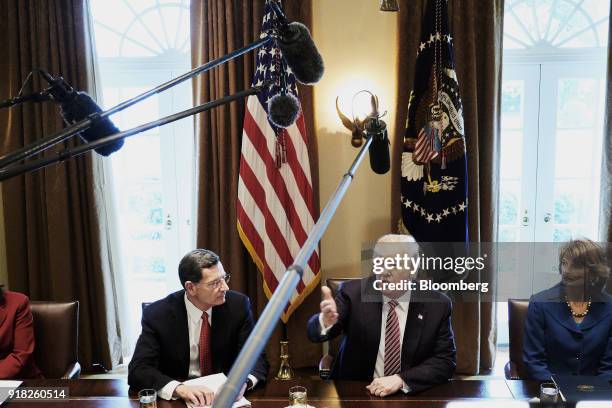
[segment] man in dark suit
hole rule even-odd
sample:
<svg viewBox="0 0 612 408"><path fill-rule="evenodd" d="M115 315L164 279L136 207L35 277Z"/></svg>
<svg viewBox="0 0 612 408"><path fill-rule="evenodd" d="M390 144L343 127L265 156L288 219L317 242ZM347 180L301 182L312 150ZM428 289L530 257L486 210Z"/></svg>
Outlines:
<svg viewBox="0 0 612 408"><path fill-rule="evenodd" d="M335 359L331 375L333 379L372 381L367 388L374 395L383 397L398 392L418 392L437 384L447 382L452 376L456 367L455 358L456 353L451 325L451 301L444 295L437 292L414 292L403 290L382 290L373 295L369 294L375 280L391 283L415 279L416 271L396 270L382 275L382 279L372 277L344 282L334 300L328 287L322 286L323 300L320 306L321 312L311 317L308 323L308 336L311 341L324 342L344 333L344 337L338 355ZM412 237L401 235L386 235L379 240L374 250L375 256L394 257L398 253L397 248L403 246L403 251L411 256L418 256L418 249Z"/></svg>
<svg viewBox="0 0 612 408"><path fill-rule="evenodd" d="M128 383L135 390L154 388L162 399L183 399L195 405L210 405L214 398L213 391L203 386L182 385L181 380L223 372L227 375L254 325L249 297L228 289L227 283L230 279L218 257L213 251L198 249L186 254L179 264L179 277L184 289L174 293L146 307L142 319L142 330L129 366ZM239 399L246 389L251 389L259 382L265 381L269 365L262 353L240 394Z"/></svg>

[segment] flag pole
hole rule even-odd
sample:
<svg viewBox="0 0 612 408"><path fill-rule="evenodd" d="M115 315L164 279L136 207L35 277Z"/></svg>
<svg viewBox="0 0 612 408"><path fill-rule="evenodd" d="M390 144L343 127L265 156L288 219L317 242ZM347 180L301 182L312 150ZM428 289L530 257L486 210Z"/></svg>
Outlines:
<svg viewBox="0 0 612 408"><path fill-rule="evenodd" d="M308 261L316 249L322 237L353 179L356 171L364 157L372 141L372 135L366 140L350 167L341 180L322 212L304 244L297 255L292 265L288 267L277 287L234 363L227 379L218 396L214 399L213 408L227 408L231 407L246 380L248 375L263 350L284 310L294 293Z"/></svg>

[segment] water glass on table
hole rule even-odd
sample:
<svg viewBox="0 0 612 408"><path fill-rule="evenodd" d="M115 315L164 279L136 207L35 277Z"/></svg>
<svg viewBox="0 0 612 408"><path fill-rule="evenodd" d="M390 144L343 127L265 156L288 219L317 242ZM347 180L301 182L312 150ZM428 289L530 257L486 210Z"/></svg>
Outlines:
<svg viewBox="0 0 612 408"><path fill-rule="evenodd" d="M138 393L140 408L157 408L156 402L157 396L156 390L152 389L143 389Z"/></svg>
<svg viewBox="0 0 612 408"><path fill-rule="evenodd" d="M540 403L555 403L559 401L559 391L554 383L548 382L550 383L542 383L540 387Z"/></svg>
<svg viewBox="0 0 612 408"><path fill-rule="evenodd" d="M307 388L300 386L294 386L289 389L289 405L293 407L308 408L307 399Z"/></svg>

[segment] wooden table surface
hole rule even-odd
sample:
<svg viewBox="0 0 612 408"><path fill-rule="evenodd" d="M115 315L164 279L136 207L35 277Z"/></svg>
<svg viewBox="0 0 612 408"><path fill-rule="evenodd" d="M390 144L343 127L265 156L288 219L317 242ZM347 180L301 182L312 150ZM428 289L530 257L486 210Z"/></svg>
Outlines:
<svg viewBox="0 0 612 408"><path fill-rule="evenodd" d="M308 391L308 400L311 405L320 408L413 407L433 408L444 407L450 400L476 401L481 400L528 399L538 394L539 382L496 379L486 380L455 380L415 395L396 394L385 398L371 397L365 388L368 383L348 381L327 381L301 378L293 381L270 381L266 385L246 395L254 408L266 407L275 408L285 407L288 402L288 388L298 384L306 387ZM69 387L69 400L59 401L37 402L32 406L41 408L60 407L138 407L137 395L129 390L125 380L26 380L22 386L29 387ZM168 401L158 400L157 404L158 408L185 407L182 401ZM12 402L8 406L26 408L24 403Z"/></svg>

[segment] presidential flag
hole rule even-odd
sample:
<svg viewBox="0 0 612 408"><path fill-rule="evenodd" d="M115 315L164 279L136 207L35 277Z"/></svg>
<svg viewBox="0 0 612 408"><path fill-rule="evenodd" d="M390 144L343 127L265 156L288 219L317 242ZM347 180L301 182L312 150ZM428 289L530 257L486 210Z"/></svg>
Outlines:
<svg viewBox="0 0 612 408"><path fill-rule="evenodd" d="M307 146L308 136L305 129L304 117L301 111L295 124L285 129L276 127L268 120L268 103L271 97L280 93L281 88L297 97L296 78L284 61L278 47L272 43L259 49L256 59L256 69L253 80L254 87L268 82L272 83L261 92L248 98L244 122L238 191L237 226L240 237L263 277L265 294L270 298L285 271L290 266L314 225L317 215L314 210L313 190ZM299 283L282 317L284 322L319 282L320 263L318 249L310 259ZM269 35L277 26L278 20L270 5L273 0L267 0L265 6L261 36Z"/></svg>
<svg viewBox="0 0 612 408"><path fill-rule="evenodd" d="M410 96L402 158L401 192L402 218L400 228L413 235L418 242L463 242L468 240L467 223L467 165L462 103L454 64L453 41L448 25L447 0L429 0L423 22L420 43L417 51L414 84Z"/></svg>

